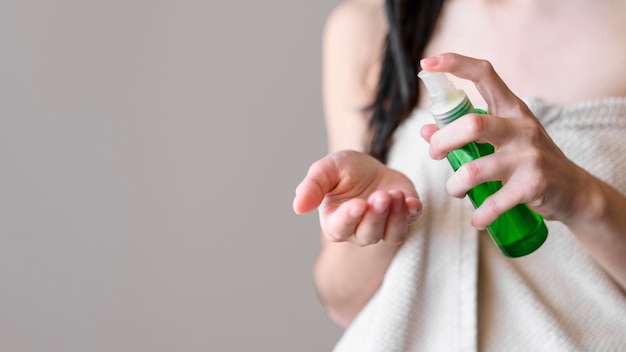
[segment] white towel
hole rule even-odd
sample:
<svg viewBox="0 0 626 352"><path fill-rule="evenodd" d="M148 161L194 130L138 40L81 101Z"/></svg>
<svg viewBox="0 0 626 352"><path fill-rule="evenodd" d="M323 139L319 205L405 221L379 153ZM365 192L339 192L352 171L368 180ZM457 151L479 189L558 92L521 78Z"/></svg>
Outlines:
<svg viewBox="0 0 626 352"><path fill-rule="evenodd" d="M434 161L429 158L428 146L418 134L422 125L434 122L428 112L417 112L396 131L394 146L390 154L389 166L403 172L413 180L424 204L424 211L419 221L411 227L410 237L392 261L381 287L346 331L334 351L569 351L626 351L626 298L621 290L588 255L565 226L557 222L547 222L550 233L548 239L540 249L526 257L511 259L501 255L486 233L479 233L469 225L473 208L469 201L451 198L445 190L445 184L452 171L447 161ZM527 103L565 154L579 165L626 195L626 97L597 100L561 108L551 106L536 98L527 98Z"/></svg>

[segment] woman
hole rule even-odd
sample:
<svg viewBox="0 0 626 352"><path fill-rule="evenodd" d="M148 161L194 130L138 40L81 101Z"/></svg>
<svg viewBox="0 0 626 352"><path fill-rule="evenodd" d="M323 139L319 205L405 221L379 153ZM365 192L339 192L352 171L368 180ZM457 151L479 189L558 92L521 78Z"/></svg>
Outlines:
<svg viewBox="0 0 626 352"><path fill-rule="evenodd" d="M315 268L316 289L331 321L347 329L336 351L442 351L451 350L526 351L621 350L626 344L626 188L626 106L626 0L568 0L540 1L526 0L376 1L354 0L343 3L329 16L324 37L323 76L324 101L330 155L314 163L297 189L293 207L298 214L319 210L323 244ZM548 220L549 238L539 250L524 258L512 259L502 256L483 230L501 214L518 203L525 203ZM419 65L423 70L450 73L456 86L466 91L474 105L487 108L489 115L467 115L439 130L428 113L429 102L415 75ZM449 152L475 140L495 145L496 153L464 165L455 174L444 159ZM475 210L464 196L472 186L498 179L506 185Z"/></svg>

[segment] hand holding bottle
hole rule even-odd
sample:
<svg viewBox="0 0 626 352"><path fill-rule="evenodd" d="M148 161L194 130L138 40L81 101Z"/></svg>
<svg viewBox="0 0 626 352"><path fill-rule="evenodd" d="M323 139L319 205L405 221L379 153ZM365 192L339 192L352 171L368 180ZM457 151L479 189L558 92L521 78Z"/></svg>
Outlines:
<svg viewBox="0 0 626 352"><path fill-rule="evenodd" d="M471 188L488 181L502 180L503 187L484 201L473 214L472 225L478 228L485 228L506 211L524 202L538 213L549 219L555 219L567 222L582 218L590 201L581 191L592 177L566 157L555 144L522 100L512 93L487 61L470 58L450 53L437 57L422 59L421 64L423 69L433 72L448 72L460 78L471 80L488 104L489 115L469 114L458 119L441 129L434 125L426 125L422 130L422 137L430 143L431 156L435 159L443 159L451 152L471 142L487 142L495 147L495 153L464 164L447 182L448 193L456 197L463 197Z"/></svg>
<svg viewBox="0 0 626 352"><path fill-rule="evenodd" d="M296 213L301 214L310 212L319 207L320 224L325 235L333 241L349 241L361 245L375 244L381 240L390 245L398 245L404 241L408 231L407 226L418 218L421 210L421 205L412 182L405 176L399 172L391 169L365 153L353 151L340 151L329 155L312 164L307 175L297 188L293 206Z"/></svg>

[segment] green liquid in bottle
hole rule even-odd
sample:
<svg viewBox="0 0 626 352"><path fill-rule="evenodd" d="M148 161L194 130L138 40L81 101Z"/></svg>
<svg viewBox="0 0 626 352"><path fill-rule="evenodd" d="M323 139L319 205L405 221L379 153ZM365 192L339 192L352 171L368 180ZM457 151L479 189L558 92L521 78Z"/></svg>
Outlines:
<svg viewBox="0 0 626 352"><path fill-rule="evenodd" d="M547 239L548 230L541 215L534 212L525 204L519 204L498 217L487 229L491 237L503 254L509 257L520 257L531 253L540 247ZM469 113L487 113L474 108L464 92L455 88L443 73L435 73L422 71L417 75L424 81L432 103L431 111L439 126L442 127ZM472 142L448 154L447 158L455 171L463 164L494 152L493 146L486 144L481 144ZM499 180L481 184L468 191L468 196L475 207L479 207L485 199L499 190L503 186Z"/></svg>
<svg viewBox="0 0 626 352"><path fill-rule="evenodd" d="M531 253L540 247L547 238L548 231L542 217L531 210L524 204L520 204L499 216L487 229L493 240L503 254L509 257L520 257ZM485 144L470 143L448 154L447 158L455 171L463 164L493 152L493 146ZM491 181L479 185L473 188L467 194L475 207L480 206L487 197L499 190L502 186L501 181Z"/></svg>

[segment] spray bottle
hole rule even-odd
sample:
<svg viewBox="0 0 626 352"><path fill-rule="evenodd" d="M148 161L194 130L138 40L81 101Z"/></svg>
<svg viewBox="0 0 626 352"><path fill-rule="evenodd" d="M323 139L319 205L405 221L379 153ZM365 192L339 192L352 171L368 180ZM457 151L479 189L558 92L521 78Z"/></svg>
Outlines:
<svg viewBox="0 0 626 352"><path fill-rule="evenodd" d="M542 217L523 204L518 205L504 213L493 222L487 229L491 237L503 254L509 257L520 257L531 253L540 247L547 238L548 231ZM437 123L440 128L469 113L486 113L481 110L475 109L463 91L457 89L444 73L420 71L418 75L425 85L432 103L431 111ZM494 152L494 147L489 144L472 142L448 154L447 158L455 172L463 164ZM499 190L503 186L501 181L491 181L476 186L466 193L476 208L480 206L487 197Z"/></svg>

